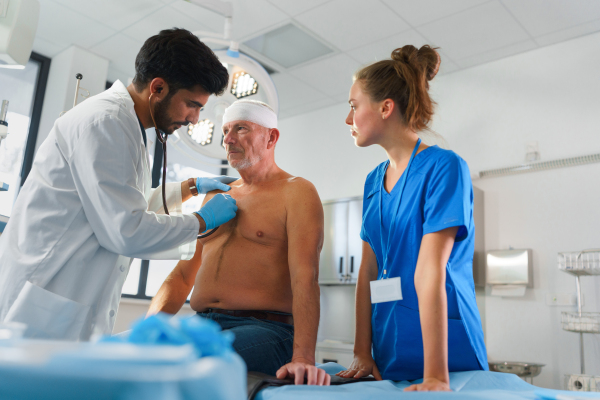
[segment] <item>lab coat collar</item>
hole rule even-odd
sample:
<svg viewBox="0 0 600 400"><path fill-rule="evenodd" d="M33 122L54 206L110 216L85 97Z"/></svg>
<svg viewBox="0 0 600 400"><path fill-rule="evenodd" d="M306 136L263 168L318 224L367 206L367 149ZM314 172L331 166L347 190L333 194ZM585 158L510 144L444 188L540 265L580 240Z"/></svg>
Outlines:
<svg viewBox="0 0 600 400"><path fill-rule="evenodd" d="M116 94L122 100L123 104L127 110L133 117L137 118L134 107L134 102L125 86L120 80L116 80L113 84L109 90Z"/></svg>
<svg viewBox="0 0 600 400"><path fill-rule="evenodd" d="M113 92L116 95L121 98L122 102L126 109L132 116L137 122L137 115L134 108L134 103L126 87L120 80L116 80L113 84L109 90ZM147 149L151 148L154 142L154 141L147 137ZM141 137L141 131L140 134Z"/></svg>

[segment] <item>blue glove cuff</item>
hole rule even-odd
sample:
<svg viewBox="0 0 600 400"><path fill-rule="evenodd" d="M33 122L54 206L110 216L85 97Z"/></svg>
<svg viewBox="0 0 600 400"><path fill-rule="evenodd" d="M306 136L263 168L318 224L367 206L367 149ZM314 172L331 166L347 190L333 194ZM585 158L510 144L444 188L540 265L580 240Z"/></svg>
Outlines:
<svg viewBox="0 0 600 400"><path fill-rule="evenodd" d="M203 208L199 211L195 211L194 213L200 216L205 222L206 227L205 231L211 230L215 228L216 220L214 213L210 210L206 208Z"/></svg>

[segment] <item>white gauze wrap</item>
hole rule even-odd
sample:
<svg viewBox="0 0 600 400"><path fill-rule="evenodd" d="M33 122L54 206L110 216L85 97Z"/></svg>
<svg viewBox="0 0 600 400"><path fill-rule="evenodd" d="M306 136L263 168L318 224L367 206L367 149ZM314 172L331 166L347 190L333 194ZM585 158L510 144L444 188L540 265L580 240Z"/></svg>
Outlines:
<svg viewBox="0 0 600 400"><path fill-rule="evenodd" d="M270 129L277 128L277 116L272 108L265 103L253 100L237 100L226 109L223 118L223 124L224 124L234 121L249 121Z"/></svg>

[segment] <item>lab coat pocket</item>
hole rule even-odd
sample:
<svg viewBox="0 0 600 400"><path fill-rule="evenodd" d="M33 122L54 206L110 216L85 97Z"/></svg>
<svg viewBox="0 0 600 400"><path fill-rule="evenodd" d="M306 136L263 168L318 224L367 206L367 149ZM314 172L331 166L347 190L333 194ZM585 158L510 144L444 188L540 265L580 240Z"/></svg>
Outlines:
<svg viewBox="0 0 600 400"><path fill-rule="evenodd" d="M90 310L90 306L87 306L48 291L27 281L6 316L5 321L21 322L27 325L25 336L31 338L73 340L78 340Z"/></svg>

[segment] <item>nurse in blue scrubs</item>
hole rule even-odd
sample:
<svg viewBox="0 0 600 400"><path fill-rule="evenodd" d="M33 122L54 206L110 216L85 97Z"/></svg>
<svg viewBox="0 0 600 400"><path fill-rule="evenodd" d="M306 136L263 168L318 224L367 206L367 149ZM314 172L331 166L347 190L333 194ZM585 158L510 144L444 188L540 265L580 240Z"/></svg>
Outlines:
<svg viewBox="0 0 600 400"><path fill-rule="evenodd" d="M433 102L428 94L429 82L436 75L441 61L438 53L428 45L418 49L408 45L393 51L391 59L377 62L360 70L355 74L349 102L351 109L346 121L358 147L381 145L389 158L369 173L365 182L362 225L363 255L356 290L356 332L353 362L347 370L337 374L346 377L360 377L372 374L375 378L398 381L424 379L405 390L432 391L449 391L449 371L488 370L481 320L477 307L472 273L474 248L473 193L469 170L465 161L454 152L422 143L418 133L427 130L433 114Z"/></svg>

